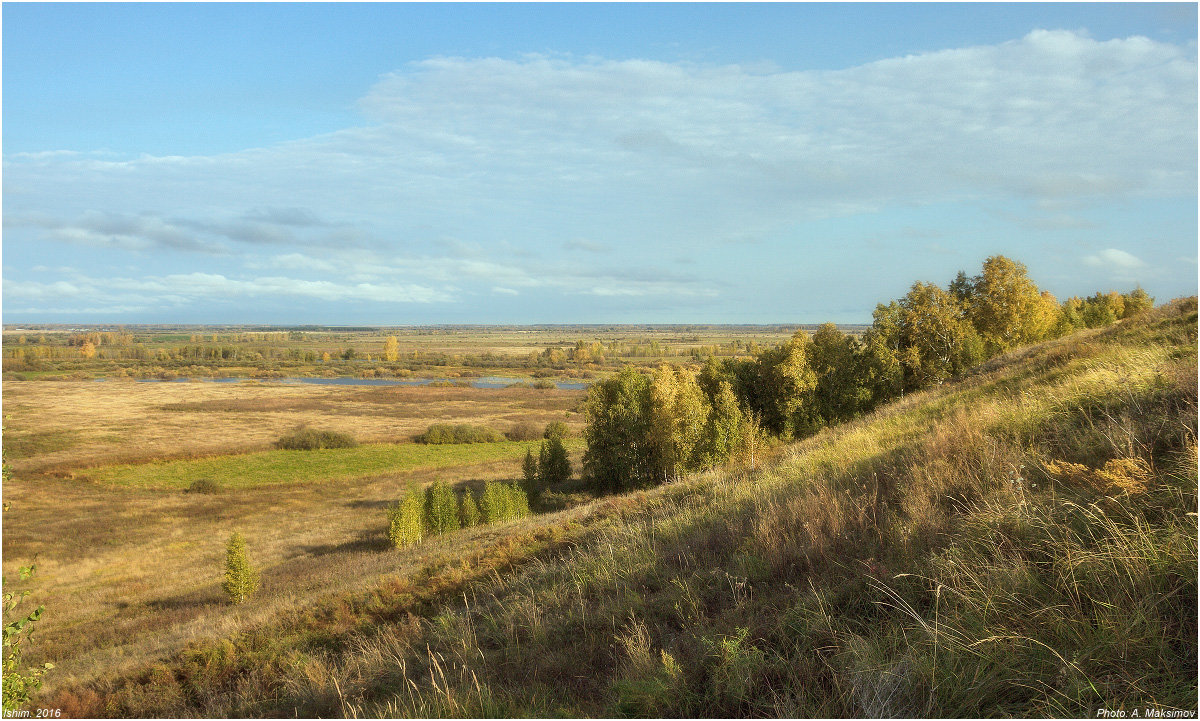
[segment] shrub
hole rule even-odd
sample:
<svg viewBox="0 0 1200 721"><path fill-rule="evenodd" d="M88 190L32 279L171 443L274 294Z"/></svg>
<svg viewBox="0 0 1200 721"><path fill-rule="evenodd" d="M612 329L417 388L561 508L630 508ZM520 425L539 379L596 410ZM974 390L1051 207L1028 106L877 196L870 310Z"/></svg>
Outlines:
<svg viewBox="0 0 1200 721"><path fill-rule="evenodd" d="M394 547L398 549L418 543L422 540L425 528L425 512L424 493L418 489L412 491L389 509L389 539Z"/></svg>
<svg viewBox="0 0 1200 721"><path fill-rule="evenodd" d="M526 441L537 440L542 437L542 433L534 422L527 421L523 421L512 426L505 434L508 439L514 441Z"/></svg>
<svg viewBox="0 0 1200 721"><path fill-rule="evenodd" d="M426 431L415 438L416 442L427 444L487 443L505 441L505 436L492 428L468 424L435 424L428 427Z"/></svg>
<svg viewBox="0 0 1200 721"><path fill-rule="evenodd" d="M555 438L563 439L569 436L569 428L565 422L561 421L553 421L546 425L542 438L547 440Z"/></svg>
<svg viewBox="0 0 1200 721"><path fill-rule="evenodd" d="M3 591L3 610L5 617L3 627L3 710L7 712L14 711L29 703L30 696L42 686L41 676L47 670L54 669L54 664L47 662L39 668L22 669L22 643L32 637L35 623L40 619L44 606L39 606L27 614L21 613L14 621L9 615L19 607L29 591L17 593ZM23 581L34 574L34 566L20 567L18 574Z"/></svg>
<svg viewBox="0 0 1200 721"><path fill-rule="evenodd" d="M247 555L245 542L241 534L235 531L228 540L223 587L233 604L239 604L244 601L257 590L259 581L258 574L250 565Z"/></svg>
<svg viewBox="0 0 1200 721"><path fill-rule="evenodd" d="M193 481L185 491L185 493L217 494L222 490L220 485L215 480L204 478Z"/></svg>
<svg viewBox="0 0 1200 721"><path fill-rule="evenodd" d="M557 385L554 381L543 379L539 379L533 383L531 387L534 389L539 389L543 390L550 389L550 390L557 389Z"/></svg>
<svg viewBox="0 0 1200 721"><path fill-rule="evenodd" d="M333 431L321 431L302 426L292 432L280 438L275 444L276 448L288 450L308 450L356 447L358 444L354 437L345 433Z"/></svg>
<svg viewBox="0 0 1200 721"><path fill-rule="evenodd" d="M425 516L426 524L430 532L434 534L444 533L460 529L458 503L454 491L444 481L436 481L425 489Z"/></svg>

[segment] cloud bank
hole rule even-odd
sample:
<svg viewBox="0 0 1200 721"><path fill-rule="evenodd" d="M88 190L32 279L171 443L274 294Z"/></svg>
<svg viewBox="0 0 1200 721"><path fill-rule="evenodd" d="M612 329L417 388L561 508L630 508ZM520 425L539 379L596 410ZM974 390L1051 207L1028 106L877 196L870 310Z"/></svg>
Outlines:
<svg viewBox="0 0 1200 721"><path fill-rule="evenodd" d="M515 58L430 58L384 76L359 101L365 123L330 134L215 156L116 157L82 148L5 157L6 302L11 309L158 308L202 304L211 298L282 296L328 302L350 300L393 306L453 304L484 297L574 308L571 296L654 308L711 308L741 302L735 289L756 277L737 265L757 266L767 288L787 287L786 267L822 262L854 250L813 235L830 219L874 217L884 226L893 210L954 205L989 208L1000 227L1045 233L1077 247L1102 224L1095 214L1113 206L1196 198L1196 68L1195 51L1139 37L1100 42L1076 32L1039 30L1007 43L910 55L837 71L802 71L538 55ZM1099 239L1073 255L1100 277L1115 267L1130 279L1154 266ZM92 274L32 281L24 269L63 253L85 258ZM846 287L834 305L870 309L876 298ZM967 236L957 247L966 257L987 254L990 247ZM1169 238L1173 255L1194 252Z"/></svg>

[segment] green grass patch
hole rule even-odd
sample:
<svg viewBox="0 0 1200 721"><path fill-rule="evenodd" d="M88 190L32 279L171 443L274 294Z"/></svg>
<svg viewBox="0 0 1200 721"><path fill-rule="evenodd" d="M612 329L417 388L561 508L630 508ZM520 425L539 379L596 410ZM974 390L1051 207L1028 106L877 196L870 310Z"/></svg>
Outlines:
<svg viewBox="0 0 1200 721"><path fill-rule="evenodd" d="M279 484L337 481L386 473L446 468L512 458L522 458L527 449L536 447L536 443L504 441L499 443L426 445L416 444L371 444L350 448L311 450L276 450L217 457L106 466L90 470L87 476L98 482L139 488L183 490L199 479L213 479L223 488L234 489Z"/></svg>

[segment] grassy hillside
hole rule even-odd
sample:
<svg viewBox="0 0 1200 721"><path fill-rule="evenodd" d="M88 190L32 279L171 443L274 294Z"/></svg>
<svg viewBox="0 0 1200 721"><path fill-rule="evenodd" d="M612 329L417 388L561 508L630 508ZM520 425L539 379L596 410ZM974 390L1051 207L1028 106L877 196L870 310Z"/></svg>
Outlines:
<svg viewBox="0 0 1200 721"><path fill-rule="evenodd" d="M450 537L421 548L421 570L366 583L362 592L321 600L219 642L201 642L143 671L48 693L39 703L76 715L159 716L462 716L548 715L749 716L1096 716L1097 708L1197 708L1196 301L1191 298L1122 322L1001 356L958 381L905 397L869 416L782 449L757 469L741 466L511 524L466 546Z"/></svg>

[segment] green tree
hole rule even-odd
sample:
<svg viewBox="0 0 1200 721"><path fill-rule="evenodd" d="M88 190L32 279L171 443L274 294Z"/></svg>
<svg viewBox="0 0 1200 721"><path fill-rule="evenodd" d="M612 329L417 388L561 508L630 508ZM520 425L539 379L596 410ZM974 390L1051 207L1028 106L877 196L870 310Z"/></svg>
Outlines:
<svg viewBox="0 0 1200 721"><path fill-rule="evenodd" d="M510 518L509 497L500 483L489 481L485 485L478 504L482 523L489 524L501 522Z"/></svg>
<svg viewBox="0 0 1200 721"><path fill-rule="evenodd" d="M1144 289L1137 287L1132 291L1123 295L1124 304L1122 318L1130 317L1153 307L1154 302L1154 298L1148 295Z"/></svg>
<svg viewBox="0 0 1200 721"><path fill-rule="evenodd" d="M587 445L583 460L585 477L594 491L615 493L646 485L652 481L649 463L650 384L648 378L627 365L615 376L591 386L585 408L587 423L584 434Z"/></svg>
<svg viewBox="0 0 1200 721"><path fill-rule="evenodd" d="M480 521L480 512L473 493L468 489L462 495L460 499L459 515L461 526L467 528L478 525Z"/></svg>
<svg viewBox="0 0 1200 721"><path fill-rule="evenodd" d="M709 398L710 409L696 453L696 465L701 468L713 467L726 461L733 455L740 442L745 426L745 418L729 381L721 379L717 381L716 388Z"/></svg>
<svg viewBox="0 0 1200 721"><path fill-rule="evenodd" d="M862 347L858 361L862 384L871 393L868 406L872 407L902 395L904 390L904 370L901 362L900 309L898 304L894 301L887 305L878 304L873 314L874 324L864 335Z"/></svg>
<svg viewBox="0 0 1200 721"><path fill-rule="evenodd" d="M1119 293L1112 291L1106 294L1099 292L1084 300L1081 316L1086 328L1096 328L1110 325L1120 318L1124 312L1124 300Z"/></svg>
<svg viewBox="0 0 1200 721"><path fill-rule="evenodd" d="M520 487L514 484L503 484L508 496L509 517L512 519L517 519L525 517L530 514L529 498Z"/></svg>
<svg viewBox="0 0 1200 721"><path fill-rule="evenodd" d="M818 431L822 424L813 398L817 379L808 359L811 341L803 330L796 332L788 342L775 348L763 351L756 357L748 409L759 417L761 425L769 432L782 437L804 437Z"/></svg>
<svg viewBox="0 0 1200 721"><path fill-rule="evenodd" d="M522 466L524 486L528 490L536 487L539 482L539 459L534 456L531 447L526 453ZM542 443L543 449L545 444Z"/></svg>
<svg viewBox="0 0 1200 721"><path fill-rule="evenodd" d="M460 527L459 522L458 502L454 491L444 481L436 481L425 489L425 517L427 526L431 534L439 534L456 530Z"/></svg>
<svg viewBox="0 0 1200 721"><path fill-rule="evenodd" d="M953 296L933 283L916 282L899 304L899 359L904 371L904 384L907 389L917 389L941 382L980 362L983 357L983 343L972 324L963 319L962 309Z"/></svg>
<svg viewBox="0 0 1200 721"><path fill-rule="evenodd" d="M860 357L860 345L856 339L843 333L832 323L826 323L813 335L810 356L810 364L817 377L814 404L824 423L832 425L852 419L869 405L871 395Z"/></svg>
<svg viewBox="0 0 1200 721"><path fill-rule="evenodd" d="M419 489L413 489L389 509L389 539L395 548L401 548L421 542L425 532L425 499L424 492Z"/></svg>
<svg viewBox="0 0 1200 721"><path fill-rule="evenodd" d="M551 485L558 484L570 479L572 470L567 451L560 436L555 435L542 444L538 465L538 475L542 482Z"/></svg>
<svg viewBox="0 0 1200 721"><path fill-rule="evenodd" d="M655 373L650 385L648 462L652 483L660 483L670 480L696 468L698 447L710 411L703 392L697 382L695 372L686 368L674 368L664 363Z"/></svg>
<svg viewBox="0 0 1200 721"><path fill-rule="evenodd" d="M523 517L530 513L528 497L522 489L514 484L495 482L487 482L485 486L478 505L482 522L486 524L502 522Z"/></svg>
<svg viewBox="0 0 1200 721"><path fill-rule="evenodd" d="M245 601L257 590L259 582L258 573L251 567L247 554L246 543L241 534L235 531L231 536L227 544L224 578L222 586L232 603L239 604Z"/></svg>

